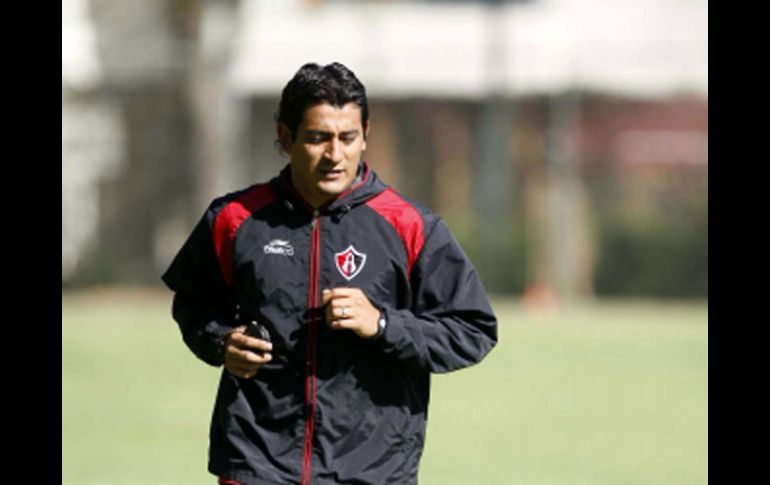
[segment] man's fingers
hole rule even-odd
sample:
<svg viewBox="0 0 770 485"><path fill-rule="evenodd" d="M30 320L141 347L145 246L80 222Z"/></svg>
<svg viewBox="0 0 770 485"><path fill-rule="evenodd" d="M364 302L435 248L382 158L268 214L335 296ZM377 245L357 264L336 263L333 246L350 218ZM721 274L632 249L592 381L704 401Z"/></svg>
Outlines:
<svg viewBox="0 0 770 485"><path fill-rule="evenodd" d="M254 368L250 367L228 366L228 372L233 375L239 378L248 379L255 376L259 368L259 367Z"/></svg>
<svg viewBox="0 0 770 485"><path fill-rule="evenodd" d="M268 353L259 354L251 351L243 351L245 355L243 359L244 360L252 364L262 365L271 361L272 359L272 354Z"/></svg>
<svg viewBox="0 0 770 485"><path fill-rule="evenodd" d="M322 293L322 301L325 306L324 311L327 323L330 328L335 330L348 329L363 337L373 335L376 330L376 320L379 312L371 303L364 292L360 288L340 287L341 288L325 289Z"/></svg>
<svg viewBox="0 0 770 485"><path fill-rule="evenodd" d="M244 360L234 357L227 360L227 364L228 368L236 368L251 371L255 371L267 363L270 359L270 357L266 356L258 362Z"/></svg>
<svg viewBox="0 0 770 485"><path fill-rule="evenodd" d="M250 349L262 351L272 351L272 343L253 337L251 337L241 333L232 333L229 342L242 349Z"/></svg>
<svg viewBox="0 0 770 485"><path fill-rule="evenodd" d="M247 379L255 376L259 368L272 360L272 355L270 352L273 348L272 343L243 334L241 329L239 328L229 336L225 352L225 362L227 370L233 375L237 377Z"/></svg>
<svg viewBox="0 0 770 485"><path fill-rule="evenodd" d="M336 287L338 288L326 289L322 290L322 304L325 305L330 301L338 298L351 297L362 294L362 290L358 288L348 287Z"/></svg>
<svg viewBox="0 0 770 485"><path fill-rule="evenodd" d="M229 365L228 369L231 373L240 377L256 372L259 367L250 367L235 365Z"/></svg>
<svg viewBox="0 0 770 485"><path fill-rule="evenodd" d="M253 364L257 364L261 365L272 360L272 354L266 352L262 354L249 350L242 349L232 346L228 350L229 357L234 361L242 365L246 363Z"/></svg>
<svg viewBox="0 0 770 485"><path fill-rule="evenodd" d="M344 319L338 319L330 321L329 324L332 329L346 329L353 328L355 324L355 320L350 318Z"/></svg>
<svg viewBox="0 0 770 485"><path fill-rule="evenodd" d="M326 308L327 320L332 320L340 318L346 318L351 316L356 303L354 299L341 297L337 299L332 300L330 304Z"/></svg>

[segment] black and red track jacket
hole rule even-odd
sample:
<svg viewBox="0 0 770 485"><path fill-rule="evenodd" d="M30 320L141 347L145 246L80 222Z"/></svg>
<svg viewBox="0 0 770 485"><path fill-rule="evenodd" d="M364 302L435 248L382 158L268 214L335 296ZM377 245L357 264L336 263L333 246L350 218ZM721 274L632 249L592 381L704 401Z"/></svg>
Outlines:
<svg viewBox="0 0 770 485"><path fill-rule="evenodd" d="M362 163L360 179L352 188L315 212L292 188L288 165L276 178L214 200L162 278L174 292L173 315L190 350L202 360L214 366L224 365L220 338L241 321L257 320L268 328L274 345L273 360L261 368L253 379L241 379L222 371L210 431L209 472L248 484L279 483L416 484L425 435L431 374L448 372L478 363L497 342L497 322L477 273L443 221L428 210L393 191ZM342 286L359 287L387 317L386 332L376 339L365 340L348 330L331 330L325 323L320 301L321 289Z"/></svg>

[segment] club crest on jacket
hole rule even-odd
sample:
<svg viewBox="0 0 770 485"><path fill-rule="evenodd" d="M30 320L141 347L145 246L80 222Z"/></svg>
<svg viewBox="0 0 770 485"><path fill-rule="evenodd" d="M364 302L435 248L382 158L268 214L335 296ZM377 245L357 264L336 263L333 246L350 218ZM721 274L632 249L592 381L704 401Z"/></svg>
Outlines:
<svg viewBox="0 0 770 485"><path fill-rule="evenodd" d="M360 273L364 266L366 261L366 254L357 251L352 244L344 250L335 254L335 260L337 269L344 278L349 281Z"/></svg>

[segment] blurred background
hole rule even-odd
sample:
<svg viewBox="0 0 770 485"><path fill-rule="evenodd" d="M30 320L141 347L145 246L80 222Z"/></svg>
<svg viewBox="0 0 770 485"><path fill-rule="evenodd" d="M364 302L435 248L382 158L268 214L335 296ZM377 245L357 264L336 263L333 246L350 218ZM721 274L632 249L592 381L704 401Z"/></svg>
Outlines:
<svg viewBox="0 0 770 485"><path fill-rule="evenodd" d="M186 350L170 317L171 295L161 287L159 278L212 198L271 177L289 161L275 150L273 115L283 86L304 62L343 62L367 86L372 124L366 159L386 182L443 215L479 271L501 321L501 343L483 366L436 379L421 483L706 483L707 475L708 117L708 4L706 0L327 1L317 0L62 0L62 91L63 483L210 483L205 471L208 420L219 371L199 362ZM458 436L457 417L475 413L459 383L475 389L476 396L496 395L482 414L492 421L462 420L467 429ZM474 443L472 459L456 449L469 439ZM118 374L107 372L107 363L125 363ZM165 381L158 368L178 370Z"/></svg>

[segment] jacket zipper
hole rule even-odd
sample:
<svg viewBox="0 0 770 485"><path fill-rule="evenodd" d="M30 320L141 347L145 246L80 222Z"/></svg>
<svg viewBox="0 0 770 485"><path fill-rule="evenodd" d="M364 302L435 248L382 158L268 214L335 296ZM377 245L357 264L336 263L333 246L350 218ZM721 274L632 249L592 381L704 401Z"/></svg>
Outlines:
<svg viewBox="0 0 770 485"><path fill-rule="evenodd" d="M311 479L312 448L315 408L316 404L316 330L318 314L318 291L320 248L320 227L319 212L316 208L313 213L311 225L311 239L310 272L308 302L309 317L308 328L308 337L306 361L305 397L306 419L302 479L302 485L310 485Z"/></svg>

